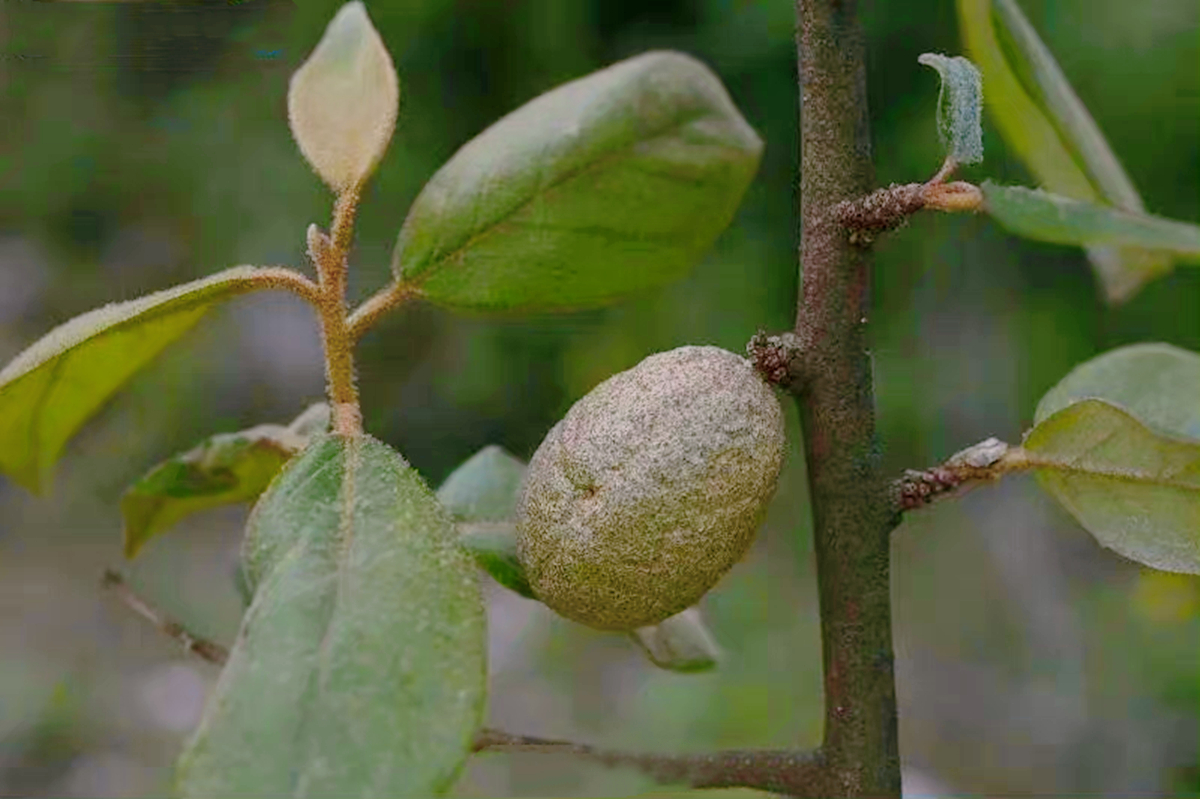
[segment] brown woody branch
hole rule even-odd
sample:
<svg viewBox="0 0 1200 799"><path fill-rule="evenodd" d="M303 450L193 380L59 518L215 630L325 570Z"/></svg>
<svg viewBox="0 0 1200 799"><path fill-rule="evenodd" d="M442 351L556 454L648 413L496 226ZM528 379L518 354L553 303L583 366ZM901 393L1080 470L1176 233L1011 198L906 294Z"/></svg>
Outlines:
<svg viewBox="0 0 1200 799"><path fill-rule="evenodd" d="M693 788L746 787L798 797L828 797L836 795L820 753L782 750L735 750L689 755L664 755L607 750L584 744L512 734L492 729L483 729L476 738L472 751L557 753L579 757L611 767L627 767L635 769L662 784L686 785Z"/></svg>
<svg viewBox="0 0 1200 799"><path fill-rule="evenodd" d="M820 605L825 707L824 755L833 785L832 796L901 796L889 583L890 533L896 522L889 487L880 470L874 422L873 380L865 333L870 279L869 250L851 243L835 212L838 203L867 194L873 181L863 42L855 0L797 0L799 65L801 88L801 289L795 331L803 353L805 382L792 392L799 407L807 460Z"/></svg>

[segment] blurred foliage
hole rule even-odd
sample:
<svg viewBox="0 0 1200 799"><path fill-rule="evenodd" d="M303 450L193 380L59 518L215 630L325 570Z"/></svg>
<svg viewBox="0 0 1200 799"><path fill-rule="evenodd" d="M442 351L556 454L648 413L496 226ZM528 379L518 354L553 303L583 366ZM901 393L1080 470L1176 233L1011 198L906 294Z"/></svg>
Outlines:
<svg viewBox="0 0 1200 799"><path fill-rule="evenodd" d="M515 0L376 0L367 6L401 73L401 112L396 135L364 200L350 287L357 300L386 281L391 250L406 210L423 184L459 146L507 111L554 85L651 47L681 48L710 64L767 147L743 208L708 258L684 281L604 311L520 319L462 318L424 305L404 309L366 337L359 355L366 428L395 446L435 485L470 454L493 442L525 459L576 397L652 352L692 343L740 350L755 331L790 327L796 288L796 60L791 2L748 0ZM330 196L296 151L286 125L285 86L339 3L240 2L0 4L0 350L3 361L70 315L244 263L302 265L306 225L327 224ZM1022 478L912 516L895 534L894 587L902 745L910 784L941 783L945 793L1197 794L1200 621L1196 578L1154 575L1106 552ZM213 674L99 594L98 573L120 559L120 492L150 465L214 433L289 419L323 392L316 330L305 308L290 297L243 298L170 350L69 447L49 502L0 484L0 795L160 795ZM1119 344L1157 340L1200 351L1200 273L1185 269L1149 285L1125 306L1106 308L1081 251L1013 240L986 219L925 215L878 243L871 324L880 430L888 470L927 465L989 435L1018 440L1040 396L1078 362ZM819 640L798 434L792 418L790 464L756 549L705 601L705 613L729 658L715 674L683 676L656 671L627 641L574 626L509 593L491 597L492 723L523 732L666 750L817 742L821 723ZM1129 172L1150 213L1194 222L1200 217L1200 9L1194 0L1022 0L1022 6ZM952 2L876 0L863 4L878 183L923 180L939 166L936 81L915 60L921 52L961 53ZM151 545L130 573L139 590L201 633L229 640L241 609L231 579L244 513L210 512ZM457 788L461 795L614 795L648 789L641 777L541 755L479 757ZM984 114L985 162L963 170L963 179L1031 184Z"/></svg>

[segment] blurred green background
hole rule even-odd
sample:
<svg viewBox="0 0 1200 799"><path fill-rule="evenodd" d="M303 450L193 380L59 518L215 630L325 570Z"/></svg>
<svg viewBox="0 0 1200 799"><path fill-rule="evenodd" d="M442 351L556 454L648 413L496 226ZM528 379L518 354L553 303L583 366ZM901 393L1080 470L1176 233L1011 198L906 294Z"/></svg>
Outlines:
<svg viewBox="0 0 1200 799"><path fill-rule="evenodd" d="M402 107L396 138L364 201L352 265L352 297L363 298L387 280L390 249L409 203L443 160L493 120L550 87L647 48L681 48L708 62L767 144L761 169L734 224L686 281L605 311L532 318L460 318L420 304L401 310L363 340L359 371L367 429L398 448L434 485L480 447L494 442L527 459L551 424L596 383L653 352L691 343L741 350L755 331L790 327L796 290L796 91L792 4L783 0L368 0L367 6L401 73ZM316 41L338 2L4 2L0 23L0 361L74 314L242 263L302 265L305 226L327 221L331 198L294 149L285 120L286 80ZM1013 794L1200 795L1200 580L1145 570L1101 548L1026 478L1015 478L910 516L894 535L894 608L905 788L912 795ZM210 433L289 419L323 393L316 326L302 303L284 295L241 298L164 355L70 445L49 497L33 498L0 479L0 796L154 796L166 792L172 761L217 676L100 591L101 569L120 564L119 494L140 472ZM1150 285L1124 307L1105 308L1081 252L1014 241L984 219L924 214L877 245L872 335L880 429L888 471L929 465L989 435L1019 441L1039 396L1080 360L1126 342L1160 340L1200 351L1200 272L1185 270ZM818 743L821 730L818 618L798 429L788 407L792 448L781 488L754 550L705 601L704 610L728 656L718 673L684 677L655 670L624 639L575 626L490 584L491 723L511 731L662 751ZM1200 9L1195 0L1021 0L1024 8L1120 156L1153 213L1194 221L1200 218ZM934 123L938 78L915 61L922 51L960 52L952 0L863 1L878 182L925 180L942 161ZM245 508L201 515L155 543L127 570L136 588L199 632L230 641L240 613L232 576ZM649 790L644 778L549 755L475 757L457 788L459 795L624 795ZM1030 182L994 133L985 127L986 160L963 177Z"/></svg>

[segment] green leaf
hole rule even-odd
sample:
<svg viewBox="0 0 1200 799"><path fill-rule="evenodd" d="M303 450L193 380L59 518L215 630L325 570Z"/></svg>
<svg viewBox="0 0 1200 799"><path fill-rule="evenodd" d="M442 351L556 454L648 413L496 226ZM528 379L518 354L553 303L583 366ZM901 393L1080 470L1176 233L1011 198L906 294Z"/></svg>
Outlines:
<svg viewBox="0 0 1200 799"><path fill-rule="evenodd" d="M461 768L482 715L486 673L483 608L473 567L456 542L452 523L418 475L391 449L370 437L318 439L288 465L261 498L251 519L244 550L245 574L254 597L220 680L179 766L178 784L183 796L430 796L448 788Z"/></svg>
<svg viewBox="0 0 1200 799"><path fill-rule="evenodd" d="M1168 571L1200 573L1200 440L1172 436L1150 428L1121 408L1099 399L1085 399L1060 409L1039 422L1024 440L1024 448L1041 484L1103 545L1142 564Z"/></svg>
<svg viewBox="0 0 1200 799"><path fill-rule="evenodd" d="M1039 423L1060 410L1083 399L1098 398L1119 406L1147 425L1167 434L1200 440L1200 355L1168 344L1148 343L1123 347L1104 353L1076 367L1042 398L1036 410L1035 423Z"/></svg>
<svg viewBox="0 0 1200 799"><path fill-rule="evenodd" d="M458 525L460 545L475 559L476 563L501 585L528 599L537 599L529 583L523 566L518 558L515 526L510 522L463 524Z"/></svg>
<svg viewBox="0 0 1200 799"><path fill-rule="evenodd" d="M437 497L458 522L460 543L496 581L526 598L535 599L516 554L516 536L512 521L526 465L498 446L491 445L484 448L462 464L438 488Z"/></svg>
<svg viewBox="0 0 1200 799"><path fill-rule="evenodd" d="M938 100L937 119L939 135L947 150L948 157L961 164L977 163L983 160L982 129L981 118L983 101L980 71L968 59L961 57L950 57L933 53L923 53L918 58L919 63L934 68L941 76L941 87Z"/></svg>
<svg viewBox="0 0 1200 799"><path fill-rule="evenodd" d="M1013 0L957 0L960 28L968 51L981 70L987 86L985 102L1007 144L1047 190L1079 201L1108 205L1139 215L1144 209L1139 195L1086 109L1078 99L1050 53ZM1155 249L1125 248L1091 245L1086 251L1111 303L1129 299L1144 283L1171 270L1170 256Z"/></svg>
<svg viewBox="0 0 1200 799"><path fill-rule="evenodd" d="M1200 262L1200 226L1149 215L1132 213L1023 187L1002 186L985 181L982 187L985 200L984 207L1003 227L1020 236L1044 242L1085 246L1133 247L1154 247L1181 259Z"/></svg>
<svg viewBox="0 0 1200 799"><path fill-rule="evenodd" d="M235 433L214 435L193 449L159 464L128 489L122 497L121 508L124 519L124 553L127 558L134 558L146 542L189 515L207 509L256 499L288 460L305 446L311 436L328 428L329 406L321 403L309 408L289 426L266 424Z"/></svg>
<svg viewBox="0 0 1200 799"><path fill-rule="evenodd" d="M439 487L436 497L459 522L498 522L509 521L514 517L518 495L527 465L498 446L489 444L454 470Z"/></svg>
<svg viewBox="0 0 1200 799"><path fill-rule="evenodd" d="M374 170L390 142L398 113L399 95L398 79L391 59L363 4L357 0L344 5L334 17L311 55L291 77L288 94L289 123L294 137L304 157L330 188L339 193L362 184Z"/></svg>
<svg viewBox="0 0 1200 799"><path fill-rule="evenodd" d="M458 309L533 310L584 308L612 302L635 291L665 284L683 275L709 248L731 219L757 168L763 144L736 109L718 78L699 61L677 52L652 52L630 59L545 93L500 120L459 150L428 183L414 203L400 233L392 263L397 277L437 304Z"/></svg>
<svg viewBox="0 0 1200 799"><path fill-rule="evenodd" d="M661 668L682 673L694 673L712 670L718 666L721 654L720 649L704 622L699 610L693 607L666 619L658 624L638 629L630 633L630 637L640 646L651 661Z"/></svg>
<svg viewBox="0 0 1200 799"><path fill-rule="evenodd" d="M257 277L266 270L238 266L212 276L132 301L112 304L79 316L53 330L19 355L0 372L0 470L35 493L47 482L52 468L69 438L129 379L163 349L190 329L216 303L264 285Z"/></svg>

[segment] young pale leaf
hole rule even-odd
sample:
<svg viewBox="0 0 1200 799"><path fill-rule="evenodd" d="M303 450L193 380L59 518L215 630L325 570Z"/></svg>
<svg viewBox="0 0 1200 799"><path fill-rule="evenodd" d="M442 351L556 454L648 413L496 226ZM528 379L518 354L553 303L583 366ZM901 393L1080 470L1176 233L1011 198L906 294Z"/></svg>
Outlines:
<svg viewBox="0 0 1200 799"><path fill-rule="evenodd" d="M1200 573L1200 440L1173 436L1153 430L1121 408L1099 399L1086 399L1067 406L1040 421L1027 436L1023 445L1040 482L1102 545L1143 564L1167 571Z"/></svg>
<svg viewBox="0 0 1200 799"><path fill-rule="evenodd" d="M159 464L127 490L120 501L124 522L124 553L127 558L134 558L147 541L170 528L188 515L207 509L256 499L288 460L304 447L312 435L328 430L329 405L320 403L310 407L289 426L266 424L235 433L214 435L195 448Z"/></svg>
<svg viewBox="0 0 1200 799"><path fill-rule="evenodd" d="M256 278L262 271L249 267L236 267L209 277L131 301L104 306L66 322L21 353L0 372L0 470L32 491L40 491L67 441L130 377L200 320L216 303L264 285Z"/></svg>
<svg viewBox="0 0 1200 799"><path fill-rule="evenodd" d="M1127 212L1108 206L1098 205L1023 187L1001 186L985 181L982 187L985 200L984 209L1000 224L1011 232L1026 238L1052 243L1087 246L1132 247L1152 248L1171 253L1177 260L1200 261L1200 226L1155 216Z"/></svg>
<svg viewBox="0 0 1200 799"><path fill-rule="evenodd" d="M527 466L499 446L491 445L484 448L458 467L439 487L436 497L457 521L460 543L475 559L478 565L502 585L527 598L535 599L516 554L515 530L512 523L519 490Z"/></svg>
<svg viewBox="0 0 1200 799"><path fill-rule="evenodd" d="M652 626L637 629L629 635L643 650L651 661L661 668L682 673L694 673L712 670L718 666L721 654L720 650L697 608L693 607Z"/></svg>
<svg viewBox="0 0 1200 799"><path fill-rule="evenodd" d="M982 111L982 80L979 70L968 59L961 57L950 57L933 53L923 53L918 58L918 62L936 70L941 78L941 87L938 100L937 121L940 137L947 150L948 157L961 164L982 162L983 154L981 117Z"/></svg>
<svg viewBox="0 0 1200 799"><path fill-rule="evenodd" d="M449 787L460 769L481 719L486 676L483 608L472 563L456 544L452 522L416 473L391 449L370 437L318 439L283 470L259 501L249 525L244 553L245 575L254 599L197 732L179 762L178 785L183 796L353 796L368 797L431 796Z"/></svg>
<svg viewBox="0 0 1200 799"><path fill-rule="evenodd" d="M730 221L758 165L763 143L737 111L718 78L697 60L678 52L653 52L630 59L541 95L497 122L458 151L429 182L414 203L400 232L392 264L397 277L437 304L458 309L545 310L594 307L678 278L700 258Z"/></svg>
<svg viewBox="0 0 1200 799"><path fill-rule="evenodd" d="M398 112L399 96L398 79L391 59L363 4L356 0L343 6L330 23L310 57L292 76L288 94L288 110L290 127L301 152L320 177L336 192L343 192L363 183L374 170L392 137Z"/></svg>
<svg viewBox="0 0 1200 799"><path fill-rule="evenodd" d="M1099 398L1119 406L1150 427L1172 435L1200 439L1200 355L1168 344L1148 343L1122 347L1102 354L1076 367L1041 399L1035 412L1035 423L1039 423L1065 407L1084 399Z"/></svg>
<svg viewBox="0 0 1200 799"><path fill-rule="evenodd" d="M1134 187L1089 114L1071 88L1050 53L1013 0L957 0L960 28L968 51L981 70L989 88L984 99L1006 143L1022 159L1044 189L1083 202L1111 205L1135 214L1145 210ZM1124 248L1087 244L1087 254L1110 302L1120 302L1132 296L1145 283L1171 270L1171 256L1152 248Z"/></svg>

